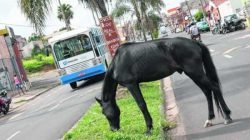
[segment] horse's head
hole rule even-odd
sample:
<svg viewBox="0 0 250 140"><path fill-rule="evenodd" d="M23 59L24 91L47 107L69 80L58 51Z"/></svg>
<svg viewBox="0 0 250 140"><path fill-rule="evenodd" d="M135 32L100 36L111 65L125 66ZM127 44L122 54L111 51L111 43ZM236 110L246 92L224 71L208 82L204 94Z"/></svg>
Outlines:
<svg viewBox="0 0 250 140"><path fill-rule="evenodd" d="M120 129L120 111L114 99L114 101L109 100L111 101L103 101L97 98L96 99L96 100L100 105L102 109L102 112L106 117L110 125L110 129L113 131L116 131Z"/></svg>

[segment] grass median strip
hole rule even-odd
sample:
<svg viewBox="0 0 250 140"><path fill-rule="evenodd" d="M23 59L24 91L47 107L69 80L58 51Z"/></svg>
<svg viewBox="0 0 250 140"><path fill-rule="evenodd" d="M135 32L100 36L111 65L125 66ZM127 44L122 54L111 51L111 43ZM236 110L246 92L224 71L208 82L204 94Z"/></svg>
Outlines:
<svg viewBox="0 0 250 140"><path fill-rule="evenodd" d="M170 127L167 125L172 125L169 123L162 117L161 109L162 99L159 80L155 82L145 83L141 84L141 89L149 110L153 119L154 127L153 132L151 136L146 136L144 133L146 129L145 122L142 114L132 96L127 92L125 94L122 98L117 101L121 111L121 115L120 117L121 121L120 126L121 124L121 129L116 132L112 132L109 130L109 126L108 122L104 116L101 112L101 109L96 102L89 110L80 120L75 126L75 127L64 135L64 140L103 140L108 139L117 140L124 139L122 140L143 139L152 140L159 139L163 139L162 130L163 127Z"/></svg>

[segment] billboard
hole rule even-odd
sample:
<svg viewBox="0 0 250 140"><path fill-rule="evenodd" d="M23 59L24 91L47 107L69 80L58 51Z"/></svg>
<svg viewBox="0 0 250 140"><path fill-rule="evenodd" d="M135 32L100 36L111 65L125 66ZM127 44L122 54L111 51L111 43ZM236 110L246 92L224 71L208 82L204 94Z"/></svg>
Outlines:
<svg viewBox="0 0 250 140"><path fill-rule="evenodd" d="M100 19L100 26L104 35L105 41L106 39L107 46L105 47L107 47L109 51L111 56L113 57L117 49L120 45L120 38L115 25L112 18L113 17L107 16Z"/></svg>

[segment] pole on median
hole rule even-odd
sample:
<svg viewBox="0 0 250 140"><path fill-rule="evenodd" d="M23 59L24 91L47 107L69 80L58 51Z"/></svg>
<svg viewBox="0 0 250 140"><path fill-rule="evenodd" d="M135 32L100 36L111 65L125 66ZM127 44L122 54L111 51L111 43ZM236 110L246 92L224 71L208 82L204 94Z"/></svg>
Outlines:
<svg viewBox="0 0 250 140"><path fill-rule="evenodd" d="M204 19L207 23L206 15L205 14L205 10L204 9L202 0L200 0L201 8L202 8L203 16Z"/></svg>

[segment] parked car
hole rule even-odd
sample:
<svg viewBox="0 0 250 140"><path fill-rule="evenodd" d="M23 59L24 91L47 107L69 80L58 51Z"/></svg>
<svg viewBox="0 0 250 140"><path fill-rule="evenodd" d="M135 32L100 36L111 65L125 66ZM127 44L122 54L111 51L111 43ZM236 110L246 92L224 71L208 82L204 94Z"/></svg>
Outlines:
<svg viewBox="0 0 250 140"><path fill-rule="evenodd" d="M234 31L243 29L243 31L246 27L245 23L243 23L247 20L246 19L238 17L236 14L232 14L232 15L225 16L224 19L222 26L223 33L233 32Z"/></svg>
<svg viewBox="0 0 250 140"><path fill-rule="evenodd" d="M210 31L210 28L208 23L204 21L199 21L201 22L197 22L196 24L199 29L201 32Z"/></svg>
<svg viewBox="0 0 250 140"><path fill-rule="evenodd" d="M168 36L167 27L163 25L161 27L160 25L159 32L159 38L163 38Z"/></svg>

